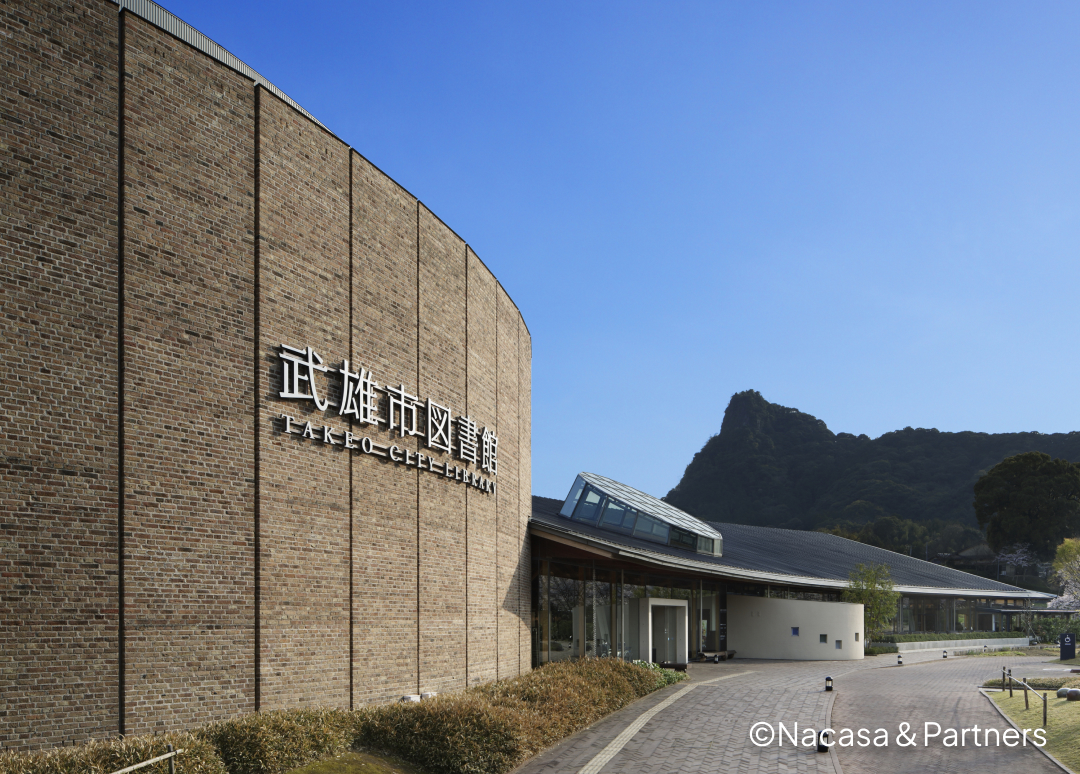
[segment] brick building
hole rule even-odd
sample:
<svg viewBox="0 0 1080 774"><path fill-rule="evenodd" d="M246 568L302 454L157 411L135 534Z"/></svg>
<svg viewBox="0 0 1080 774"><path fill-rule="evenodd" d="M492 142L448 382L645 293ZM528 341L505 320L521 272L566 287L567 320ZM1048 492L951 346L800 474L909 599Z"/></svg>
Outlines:
<svg viewBox="0 0 1080 774"><path fill-rule="evenodd" d="M148 0L13 1L3 4L3 107L0 217L3 446L0 479L0 735L6 746L41 747L64 740L185 727L246 711L318 704L348 707L424 691L445 691L517 674L530 667L528 522L530 514L530 335L514 302L470 247L424 205L243 63Z"/></svg>

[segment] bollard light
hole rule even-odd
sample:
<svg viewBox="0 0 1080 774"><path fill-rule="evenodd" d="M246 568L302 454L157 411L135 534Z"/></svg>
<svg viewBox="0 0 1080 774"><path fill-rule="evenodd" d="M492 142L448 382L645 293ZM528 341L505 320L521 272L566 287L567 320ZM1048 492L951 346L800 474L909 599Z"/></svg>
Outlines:
<svg viewBox="0 0 1080 774"><path fill-rule="evenodd" d="M943 658L947 659L948 656L947 651L948 650L943 650Z"/></svg>
<svg viewBox="0 0 1080 774"><path fill-rule="evenodd" d="M833 679L830 675L825 678L825 691L833 691Z"/></svg>
<svg viewBox="0 0 1080 774"><path fill-rule="evenodd" d="M988 652L988 646L984 644L983 649L984 654Z"/></svg>
<svg viewBox="0 0 1080 774"><path fill-rule="evenodd" d="M903 666L902 653L898 653L898 663L897 661L898 666Z"/></svg>
<svg viewBox="0 0 1080 774"><path fill-rule="evenodd" d="M829 751L828 740L829 742L829 733L825 730L819 731L817 742L817 752L824 753Z"/></svg>

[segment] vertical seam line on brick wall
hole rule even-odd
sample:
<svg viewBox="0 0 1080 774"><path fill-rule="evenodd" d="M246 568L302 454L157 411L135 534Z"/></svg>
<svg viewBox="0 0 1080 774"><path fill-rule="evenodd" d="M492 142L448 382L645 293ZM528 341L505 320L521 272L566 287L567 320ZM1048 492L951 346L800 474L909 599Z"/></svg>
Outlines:
<svg viewBox="0 0 1080 774"><path fill-rule="evenodd" d="M517 414L517 551L517 674L522 675L522 574L525 570L522 566L523 550L525 546L522 542L522 328L514 320L514 328L517 332L517 398L516 402Z"/></svg>
<svg viewBox="0 0 1080 774"><path fill-rule="evenodd" d="M420 515L420 490L419 469L416 473L416 609L416 669L417 693L421 693L420 680L421 646L421 636L420 632L421 620L420 612L421 608L420 595L421 590L420 565L421 548L420 541L421 536L420 531L421 522ZM416 339L416 376L417 392L419 396L420 372L420 256L421 248L420 239L421 231L420 227L421 203L417 199L416 222Z"/></svg>
<svg viewBox="0 0 1080 774"><path fill-rule="evenodd" d="M465 497L464 532L465 562L465 687L469 686L469 633L470 629L469 610L469 506L470 496L469 489L466 487ZM464 248L465 270L465 392L465 401L466 415L471 416L471 408L469 402L469 362L470 358L469 343L469 248L467 243Z"/></svg>
<svg viewBox="0 0 1080 774"><path fill-rule="evenodd" d="M349 567L349 646L348 650L349 688L349 704L350 710L354 708L354 507L353 454L348 454L349 488L349 549L348 553ZM353 316L353 269L354 253L353 242L354 238L353 213L354 208L353 195L354 182L353 178L354 156L350 148L349 155L349 356L355 363ZM354 429L351 417L349 422L350 432Z"/></svg>
<svg viewBox="0 0 1080 774"><path fill-rule="evenodd" d="M125 12L121 10L118 21L119 92L118 97L118 191L117 246L118 250L117 267L117 314L118 318L117 363L118 460L117 543L117 569L118 617L117 627L118 669L118 731L122 735L126 732L125 713L126 669L125 646L126 632L125 628L124 541L125 516L124 507L125 500L124 407L125 352L124 341L125 330L124 281L125 223L124 168L126 77L126 59Z"/></svg>
<svg viewBox="0 0 1080 774"><path fill-rule="evenodd" d="M500 632L501 604L499 600L501 592L500 585L500 569L498 548L499 542L499 522L501 510L500 504L502 487L496 489L495 500L496 509L494 538L495 552L495 612L496 676L496 680L501 679L501 645ZM499 313L500 297L498 291L498 284L496 281L495 292L494 327L495 331L495 417L496 433L500 433L499 424L499 397L500 389L499 366L500 360L499 337Z"/></svg>
<svg viewBox="0 0 1080 774"><path fill-rule="evenodd" d="M253 562L254 586L254 701L256 713L261 709L261 482L261 443L260 399L261 303L261 204L261 86L256 83L254 91L254 225L254 345L253 349L254 379L254 399L253 403L255 443L254 458L254 475L255 481L253 527L254 531Z"/></svg>

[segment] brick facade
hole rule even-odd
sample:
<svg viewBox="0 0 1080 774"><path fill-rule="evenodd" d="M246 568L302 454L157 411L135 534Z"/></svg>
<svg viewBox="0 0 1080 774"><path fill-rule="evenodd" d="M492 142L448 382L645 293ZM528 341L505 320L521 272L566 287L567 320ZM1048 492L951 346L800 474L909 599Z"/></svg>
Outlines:
<svg viewBox="0 0 1080 774"><path fill-rule="evenodd" d="M0 264L5 448L0 471L0 742L26 749L110 734L174 730L247 711L309 705L358 706L424 690L448 691L529 670L528 518L531 338L512 299L460 237L368 160L261 84L107 0L53 3L20 0L3 4L4 151L0 168ZM481 469L411 438L338 415L339 379L331 372L316 385L330 406L282 398L281 344L315 348L329 368L371 369L378 382L442 404L498 433L499 458L495 493L462 481ZM374 444L375 454L344 448L345 430ZM399 446L398 462L379 449ZM298 423L287 434L283 412ZM313 438L298 432L310 420Z"/></svg>

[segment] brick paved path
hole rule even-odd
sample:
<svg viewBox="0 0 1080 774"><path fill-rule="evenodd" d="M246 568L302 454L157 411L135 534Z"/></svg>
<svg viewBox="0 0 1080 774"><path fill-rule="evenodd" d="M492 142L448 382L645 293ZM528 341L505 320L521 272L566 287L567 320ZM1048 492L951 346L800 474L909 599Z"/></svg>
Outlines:
<svg viewBox="0 0 1080 774"><path fill-rule="evenodd" d="M833 727L878 725L895 730L903 720L922 730L923 722L934 721L944 728L995 728L1002 731L1010 727L974 687L993 677L999 677L1002 666L1011 667L1016 678L1064 674L1044 670L1046 658L952 658L946 661L938 657L902 668L861 670L842 678L843 691L838 690L832 715ZM965 747L950 748L933 741L930 746L919 745L901 750L896 748L840 748L838 753L841 766L847 774L903 774L907 772L945 772L976 771L980 774L1021 771L1026 774L1061 773L1059 769L1034 749L1002 746L974 747L972 734L967 734Z"/></svg>
<svg viewBox="0 0 1080 774"><path fill-rule="evenodd" d="M1027 774L1061 774L1059 770L1035 750L971 748L944 752L941 747L899 748L892 744L899 722L933 720L945 727L1009 727L973 687L1010 664L1017 676L1041 674L1042 659L962 658L941 659L939 653L905 654L905 667L895 668L895 658L884 656L853 662L791 662L740 660L716 665L692 664L688 670L695 687L650 719L600 771L604 774L667 774L797 772L852 774L953 771L977 769L979 774L1022 770ZM640 715L688 685L683 682L645 698L573 736L522 766L516 774L576 774ZM830 713L832 727L889 728L890 748L837 749L841 771L836 768L836 756L788 745L758 748L749 741L750 726L757 721L823 728ZM837 690L831 695L822 690L825 675L835 677ZM718 677L729 678L713 683L706 682Z"/></svg>

